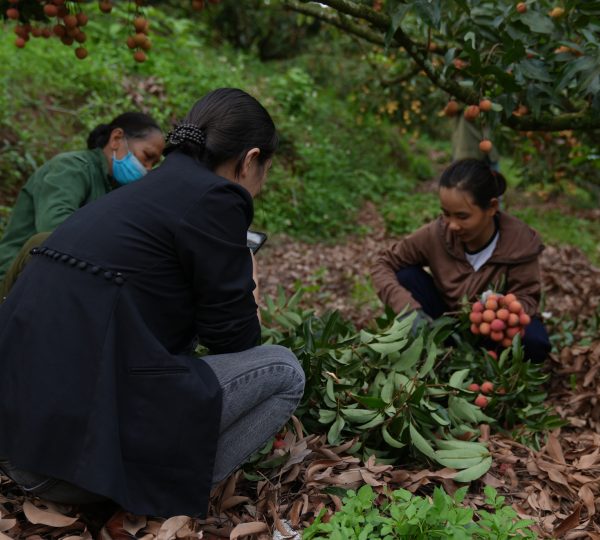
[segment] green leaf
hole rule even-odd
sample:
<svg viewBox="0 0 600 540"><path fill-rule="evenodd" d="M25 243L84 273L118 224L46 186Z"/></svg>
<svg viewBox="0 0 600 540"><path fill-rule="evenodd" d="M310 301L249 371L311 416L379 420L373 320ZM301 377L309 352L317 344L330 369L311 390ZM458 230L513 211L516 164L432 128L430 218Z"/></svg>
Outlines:
<svg viewBox="0 0 600 540"><path fill-rule="evenodd" d="M448 420L442 417L438 414L435 412L431 412L431 416L439 425L443 426L447 426L451 424L452 423Z"/></svg>
<svg viewBox="0 0 600 540"><path fill-rule="evenodd" d="M349 421L353 423L360 423L367 422L373 419L377 415L377 411L360 409L355 409L345 408L340 411L345 417Z"/></svg>
<svg viewBox="0 0 600 540"><path fill-rule="evenodd" d="M405 372L413 368L418 361L423 350L423 336L419 335L413 342L406 351L402 352L400 359L394 364L393 369L399 371Z"/></svg>
<svg viewBox="0 0 600 540"><path fill-rule="evenodd" d="M433 460L435 460L435 451L429 443L417 430L411 422L409 427L409 431L412 444L422 453Z"/></svg>
<svg viewBox="0 0 600 540"><path fill-rule="evenodd" d="M394 383L393 378L389 377L383 387L380 395L382 400L387 404L391 403L394 391Z"/></svg>
<svg viewBox="0 0 600 540"><path fill-rule="evenodd" d="M293 295L288 302L288 307L294 309L292 308L296 308L304 292L302 288L299 288Z"/></svg>
<svg viewBox="0 0 600 540"><path fill-rule="evenodd" d="M535 59L525 59L515 66L515 72L520 71L526 78L544 82L554 82L555 77L549 73L543 61Z"/></svg>
<svg viewBox="0 0 600 540"><path fill-rule="evenodd" d="M398 342L388 343L369 343L368 347L377 352L383 356L387 356L402 349L405 345L407 341L405 339Z"/></svg>
<svg viewBox="0 0 600 540"><path fill-rule="evenodd" d="M446 455L440 455L440 451L436 452L436 461L445 467L448 467L456 469L465 469L473 467L481 463L485 459L481 456L468 457L466 456L461 456L459 451L453 450L455 451L445 451Z"/></svg>
<svg viewBox="0 0 600 540"><path fill-rule="evenodd" d="M520 16L520 21L527 25L532 32L546 34L551 34L554 29L554 25L551 19L546 15L537 11L528 11Z"/></svg>
<svg viewBox="0 0 600 540"><path fill-rule="evenodd" d="M382 436L385 442L391 447L399 449L404 447L406 443L403 443L392 437L388 430L387 425L383 424L381 432L382 432Z"/></svg>
<svg viewBox="0 0 600 540"><path fill-rule="evenodd" d="M448 405L449 413L460 419L476 424L483 422L495 423L494 419L485 415L480 408L468 402L463 398L455 396L450 396L449 398Z"/></svg>
<svg viewBox="0 0 600 540"><path fill-rule="evenodd" d="M409 4L402 4L397 6L395 10L391 16L391 24L386 33L385 40L385 48L389 47L390 44L396 31L400 26L405 16L409 10L412 6Z"/></svg>
<svg viewBox="0 0 600 540"><path fill-rule="evenodd" d="M319 412L319 422L324 424L328 424L332 422L333 422L336 417L336 413L334 410L324 409L320 409Z"/></svg>
<svg viewBox="0 0 600 540"><path fill-rule="evenodd" d="M441 449L436 451L436 456L444 458L477 458L482 459L490 456L489 450L484 446L478 443L465 441L466 445L460 448L448 449Z"/></svg>
<svg viewBox="0 0 600 540"><path fill-rule="evenodd" d="M400 332L395 332L393 333L388 333L377 336L375 338L378 343L388 343L402 341L403 339L405 343L409 340Z"/></svg>
<svg viewBox="0 0 600 540"><path fill-rule="evenodd" d="M465 34L464 39L465 43L470 41L470 46L472 49L476 49L476 36L474 32L470 31Z"/></svg>
<svg viewBox="0 0 600 540"><path fill-rule="evenodd" d="M289 311L288 310L285 314L285 315L289 320L297 326L300 326L303 322L302 318L297 313Z"/></svg>
<svg viewBox="0 0 600 540"><path fill-rule="evenodd" d="M335 402L336 400L335 391L334 393L333 379L330 377L327 378L326 387L326 391L327 395L331 400L331 401Z"/></svg>
<svg viewBox="0 0 600 540"><path fill-rule="evenodd" d="M386 403L380 397L376 396L364 395L352 394L353 399L354 399L362 405L371 409L381 409L385 407Z"/></svg>
<svg viewBox="0 0 600 540"><path fill-rule="evenodd" d="M387 333L392 334L396 334L400 337L408 337L412 328L414 322L417 316L417 310L410 310L404 309L394 320L392 326Z"/></svg>
<svg viewBox="0 0 600 540"><path fill-rule="evenodd" d="M385 419L385 417L382 413L378 413L373 419L368 422L365 423L357 426L357 428L361 430L365 430L370 429L379 425L383 423Z"/></svg>
<svg viewBox="0 0 600 540"><path fill-rule="evenodd" d="M295 324L282 314L280 313L274 313L273 317L279 324L285 328L290 329L290 330L295 328Z"/></svg>
<svg viewBox="0 0 600 540"><path fill-rule="evenodd" d="M406 387L410 380L408 377L403 374L399 373L394 373L394 381L395 389L397 390L401 390Z"/></svg>
<svg viewBox="0 0 600 540"><path fill-rule="evenodd" d="M364 330L360 330L359 334L361 343L367 344L371 342L375 337L374 335Z"/></svg>
<svg viewBox="0 0 600 540"><path fill-rule="evenodd" d="M456 389L463 389L465 379L468 375L470 370L468 369L463 369L458 371L457 371L452 374L448 383L449 386Z"/></svg>
<svg viewBox="0 0 600 540"><path fill-rule="evenodd" d="M271 469L272 468L276 468L280 466L288 461L290 456L289 452L285 452L282 456L276 456L272 459L258 462L256 466L261 469L267 468Z"/></svg>
<svg viewBox="0 0 600 540"><path fill-rule="evenodd" d="M412 4L417 12L419 18L429 23L433 28L438 29L441 21L441 0L413 0Z"/></svg>
<svg viewBox="0 0 600 540"><path fill-rule="evenodd" d="M345 421L342 416L338 415L335 421L331 426L328 432L327 436L327 440L330 445L334 445L339 444L341 432L345 425Z"/></svg>
<svg viewBox="0 0 600 540"><path fill-rule="evenodd" d="M452 450L471 451L471 450L489 454L489 452L487 448L484 444L475 442L458 440L454 439L441 439L436 441L436 445L441 449Z"/></svg>
<svg viewBox="0 0 600 540"><path fill-rule="evenodd" d="M595 60L587 56L583 56L569 62L566 66L561 76L561 78L556 88L556 92L560 92L573 82L574 78L579 72L593 69L595 65Z"/></svg>
<svg viewBox="0 0 600 540"><path fill-rule="evenodd" d="M427 357L425 361L419 370L418 374L418 378L422 379L430 372L434 365L437 354L437 346L432 342L429 344Z"/></svg>
<svg viewBox="0 0 600 540"><path fill-rule="evenodd" d="M286 295L285 290L280 284L278 287L278 293L277 304L280 309L281 309L285 306L286 302Z"/></svg>
<svg viewBox="0 0 600 540"><path fill-rule="evenodd" d="M265 299L268 311L271 315L276 311L276 307L271 296L266 296Z"/></svg>
<svg viewBox="0 0 600 540"><path fill-rule="evenodd" d="M468 468L461 471L454 477L454 481L459 482L469 482L473 480L477 479L483 476L490 468L492 464L492 457L485 458L478 464Z"/></svg>

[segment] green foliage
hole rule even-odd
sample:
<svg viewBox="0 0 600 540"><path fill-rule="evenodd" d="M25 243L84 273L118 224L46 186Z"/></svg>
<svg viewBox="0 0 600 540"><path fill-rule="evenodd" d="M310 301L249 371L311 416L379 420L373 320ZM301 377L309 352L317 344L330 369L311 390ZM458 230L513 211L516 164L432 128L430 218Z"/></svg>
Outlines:
<svg viewBox="0 0 600 540"><path fill-rule="evenodd" d="M583 250L594 264L600 264L600 246L598 236L598 227L597 220L592 215L588 218L567 215L562 209L538 211L534 206L530 208L516 209L511 213L523 220L538 231L547 244L561 244L576 245Z"/></svg>
<svg viewBox="0 0 600 540"><path fill-rule="evenodd" d="M482 476L491 466L491 457L485 445L469 441L477 435L481 423L514 425L517 421L524 438L529 434L556 426L558 421L541 404L545 396L541 386L546 379L538 366L525 362L519 340L501 355L498 365L492 366L477 360L477 350L463 338L460 322L450 318L440 319L430 324L416 319L416 312L395 317L389 312L377 321L374 328L358 332L335 311L319 317L298 307L302 289L288 300L281 289L277 300L267 298L263 318L263 338L266 343L277 343L291 349L300 360L306 375L305 393L296 414L310 433L327 433L328 442L333 445L356 436L356 444L349 450L365 458L374 454L379 461L392 463L412 456L461 470L454 479L466 482ZM466 389L471 381L483 373L506 390L506 395L491 396L489 413L472 404L475 394Z"/></svg>
<svg viewBox="0 0 600 540"><path fill-rule="evenodd" d="M537 190L550 196L562 194L567 198L591 208L596 208L600 202L600 158L596 137L591 133L581 133L576 135L569 130L557 133L541 133L527 132L515 142L515 157L521 165L519 172L523 184L529 188Z"/></svg>
<svg viewBox="0 0 600 540"><path fill-rule="evenodd" d="M385 220L387 229L394 235L405 235L412 232L421 226L427 223L439 215L439 198L437 193L419 193L395 192L389 194L384 200L380 208L381 213Z"/></svg>
<svg viewBox="0 0 600 540"><path fill-rule="evenodd" d="M576 343L581 346L591 345L600 333L600 305L597 305L592 317L573 316L569 314L560 315L556 317L552 317L549 322L550 332L550 340L555 351L560 352L563 347L572 347Z"/></svg>
<svg viewBox="0 0 600 540"><path fill-rule="evenodd" d="M238 48L248 50L255 50L262 61L292 57L302 51L304 42L313 34L318 31L319 24L313 20L309 21L306 17L288 10L281 9L278 0L265 1L261 0L246 0L243 4L236 0L223 0L217 9L209 9L203 18L212 29L217 40L225 39ZM184 7L181 11L186 12Z"/></svg>
<svg viewBox="0 0 600 540"><path fill-rule="evenodd" d="M493 127L501 122L514 128L527 129L575 129L599 127L595 115L600 109L600 59L597 21L600 13L600 3L569 0L559 7L551 0L542 0L527 4L525 13L518 12L512 0L494 2L474 0L445 1L439 0L406 2L399 0L386 0L384 13L360 2L349 0L343 3L325 0L323 3L348 16L343 29L379 44L385 37L385 44L395 55L401 46L419 69L426 73L434 84L465 103L477 104L484 95L494 102L494 109L486 115L486 123ZM330 12L313 8L312 13L321 19L336 23ZM374 27L371 33L361 31L360 20L368 20ZM522 109L517 117L512 114L522 103L528 106L527 110ZM287 0L288 5L303 11L296 0ZM399 54L401 61L406 61L406 56Z"/></svg>
<svg viewBox="0 0 600 540"><path fill-rule="evenodd" d="M485 488L486 502L490 510L479 509L475 511L462 505L467 488L458 489L452 497L441 488L436 487L431 498L418 496L406 490L385 491L381 494L375 493L369 484L356 491L349 490L343 500L342 509L334 514L327 523L322 523L323 511L311 525L302 532L304 540L322 539L335 540L388 540L407 538L416 540L443 539L465 540L469 539L492 540L508 538L533 539L538 538L530 528L533 520L520 520L512 507L504 505L504 497L497 496L497 492L489 486Z"/></svg>

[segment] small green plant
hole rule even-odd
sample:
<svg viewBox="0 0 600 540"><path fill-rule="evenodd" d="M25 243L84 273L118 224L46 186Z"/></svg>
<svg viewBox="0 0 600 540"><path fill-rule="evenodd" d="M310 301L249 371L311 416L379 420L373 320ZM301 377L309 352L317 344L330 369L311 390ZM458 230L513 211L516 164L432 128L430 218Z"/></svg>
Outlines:
<svg viewBox="0 0 600 540"><path fill-rule="evenodd" d="M415 495L404 489L376 494L368 484L356 491L350 490L344 498L342 509L334 514L326 524L321 521L326 511L323 510L311 525L303 531L303 540L321 539L336 540L378 540L410 539L419 540L444 539L465 540L469 539L490 540L513 538L518 539L536 539L536 535L530 528L534 521L520 520L512 507L504 505L504 501L490 485L484 488L488 510L480 509L476 510L462 505L468 488L461 488L451 497L441 487L436 487L431 498Z"/></svg>

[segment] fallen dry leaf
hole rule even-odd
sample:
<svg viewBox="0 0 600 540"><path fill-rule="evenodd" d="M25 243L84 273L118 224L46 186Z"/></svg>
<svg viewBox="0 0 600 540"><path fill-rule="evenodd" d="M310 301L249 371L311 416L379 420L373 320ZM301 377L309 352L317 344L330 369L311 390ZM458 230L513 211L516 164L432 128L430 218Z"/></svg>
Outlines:
<svg viewBox="0 0 600 540"><path fill-rule="evenodd" d="M230 536L230 540L236 540L245 536L249 536L254 534L258 534L269 530L267 525L263 522L252 522L248 523L243 523L237 526L231 531Z"/></svg>
<svg viewBox="0 0 600 540"><path fill-rule="evenodd" d="M23 511L25 515L30 523L47 525L53 527L65 527L74 524L78 519L78 517L72 517L39 508L29 501L25 501L23 505Z"/></svg>
<svg viewBox="0 0 600 540"><path fill-rule="evenodd" d="M558 537L563 535L567 532L576 527L580 524L580 516L581 506L577 505L574 510L573 513L566 518L554 529L553 534Z"/></svg>
<svg viewBox="0 0 600 540"><path fill-rule="evenodd" d="M161 526L157 534L157 540L172 540L176 537L176 533L182 528L189 522L191 518L187 516L175 516L166 520Z"/></svg>

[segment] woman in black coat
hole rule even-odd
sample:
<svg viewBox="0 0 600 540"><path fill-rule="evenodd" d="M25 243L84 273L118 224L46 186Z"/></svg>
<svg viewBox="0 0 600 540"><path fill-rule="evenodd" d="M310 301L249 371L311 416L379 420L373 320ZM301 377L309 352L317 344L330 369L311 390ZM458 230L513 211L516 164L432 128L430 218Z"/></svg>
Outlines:
<svg viewBox="0 0 600 540"><path fill-rule="evenodd" d="M167 516L179 514L205 515L211 486L226 477L275 434L290 417L303 394L304 374L292 352L279 346L261 346L253 256L246 246L246 234L253 217L253 199L263 186L277 143L276 129L267 111L252 97L237 89L219 89L203 97L169 136L165 162L141 180L113 192L77 211L39 247L0 310L0 467L26 491L50 500L73 503L109 498L133 513ZM192 354L197 342L208 347L212 354L199 359Z"/></svg>

